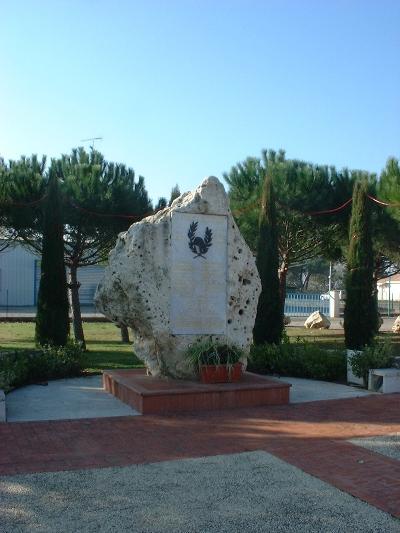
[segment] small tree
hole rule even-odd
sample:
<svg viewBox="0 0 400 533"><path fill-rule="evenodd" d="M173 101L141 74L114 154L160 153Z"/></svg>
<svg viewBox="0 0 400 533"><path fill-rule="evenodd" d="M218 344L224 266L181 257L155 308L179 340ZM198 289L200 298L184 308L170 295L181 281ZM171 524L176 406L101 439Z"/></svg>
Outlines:
<svg viewBox="0 0 400 533"><path fill-rule="evenodd" d="M170 197L168 204L168 206L171 206L174 200L177 198L181 195L180 190L178 184L177 184L172 188L171 192Z"/></svg>
<svg viewBox="0 0 400 533"><path fill-rule="evenodd" d="M280 342L282 336L283 326L283 309L280 294L280 287L278 273L279 260L275 202L273 186L271 176L267 173L265 178L263 190L260 215L259 220L259 232L257 258L257 265L261 280L262 288L258 304L257 314L253 332L254 336L254 342L257 344L270 343L276 344Z"/></svg>
<svg viewBox="0 0 400 533"><path fill-rule="evenodd" d="M37 343L43 345L47 344L61 346L66 344L69 333L69 308L67 292L67 284L64 257L63 226L62 221L60 196L58 179L55 173L50 169L47 195L44 210L41 274L38 297L35 338Z"/></svg>
<svg viewBox="0 0 400 533"><path fill-rule="evenodd" d="M371 344L378 328L378 319L376 293L373 276L374 268L374 258L372 242L372 235L370 205L367 195L368 191L368 185L367 180L355 182L353 194L353 201L349 235L349 246L347 262L346 289L346 304L344 314L344 326L346 347L352 349L360 349Z"/></svg>
<svg viewBox="0 0 400 533"><path fill-rule="evenodd" d="M158 200L157 205L156 203L155 210L153 211L157 212L167 207L167 202L166 198L162 197L161 196Z"/></svg>

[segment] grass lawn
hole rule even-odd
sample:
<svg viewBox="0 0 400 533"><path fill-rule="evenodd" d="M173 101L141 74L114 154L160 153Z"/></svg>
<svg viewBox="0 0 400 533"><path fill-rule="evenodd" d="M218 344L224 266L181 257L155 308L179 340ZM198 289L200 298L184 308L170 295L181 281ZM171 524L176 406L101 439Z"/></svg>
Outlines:
<svg viewBox="0 0 400 533"><path fill-rule="evenodd" d="M84 332L88 350L87 355L86 373L99 373L103 370L117 368L133 368L143 366L142 362L136 358L133 353L131 345L122 343L120 339L120 331L117 327L110 323L84 323ZM35 325L32 323L10 323L0 322L0 348L19 349L34 348L34 329Z"/></svg>
<svg viewBox="0 0 400 533"><path fill-rule="evenodd" d="M103 370L117 368L134 368L143 366L142 362L134 356L131 344L123 344L120 339L120 330L111 323L84 323L84 332L88 350L87 356L86 373L99 373ZM34 323L12 323L0 322L0 348L21 349L34 348ZM323 348L332 349L344 349L344 335L343 330L310 330L300 327L289 327L285 329L292 341L303 338L315 342ZM381 341L388 338L394 343L396 355L400 355L400 336L389 333L380 333L378 339Z"/></svg>
<svg viewBox="0 0 400 533"><path fill-rule="evenodd" d="M344 331L340 329L335 330L331 329L323 330L317 330L307 329L303 327L290 327L292 326L286 328L286 332L292 341L298 338L316 342L321 348L334 349L345 349L344 338ZM400 335L396 335L390 332L379 332L377 339L379 343L388 340L393 344L395 355L400 356Z"/></svg>

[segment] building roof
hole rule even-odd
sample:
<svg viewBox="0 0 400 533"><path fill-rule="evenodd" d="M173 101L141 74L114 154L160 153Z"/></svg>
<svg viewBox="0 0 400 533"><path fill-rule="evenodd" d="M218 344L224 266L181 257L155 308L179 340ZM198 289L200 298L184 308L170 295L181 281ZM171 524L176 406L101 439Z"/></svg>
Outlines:
<svg viewBox="0 0 400 533"><path fill-rule="evenodd" d="M390 281L391 283L395 282L396 283L400 283L400 273L389 276L388 276L389 277L379 279L377 283L380 284L387 283Z"/></svg>

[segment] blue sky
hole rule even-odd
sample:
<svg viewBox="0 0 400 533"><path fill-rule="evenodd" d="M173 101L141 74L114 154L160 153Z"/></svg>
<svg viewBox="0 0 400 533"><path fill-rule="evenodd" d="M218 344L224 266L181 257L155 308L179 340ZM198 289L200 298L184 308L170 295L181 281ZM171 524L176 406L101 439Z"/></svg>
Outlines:
<svg viewBox="0 0 400 533"><path fill-rule="evenodd" d="M258 156L262 148L285 148L288 157L380 172L389 156L400 157L400 4L398 0L363 1L259 0L166 0L162 1L86 0L1 0L0 63L0 154L7 159L35 153L53 156L68 152L87 137L102 136L103 140L97 146L108 159L126 163L144 176L151 197L167 196L176 182L182 191L192 189L207 175L220 176L233 165L249 155Z"/></svg>

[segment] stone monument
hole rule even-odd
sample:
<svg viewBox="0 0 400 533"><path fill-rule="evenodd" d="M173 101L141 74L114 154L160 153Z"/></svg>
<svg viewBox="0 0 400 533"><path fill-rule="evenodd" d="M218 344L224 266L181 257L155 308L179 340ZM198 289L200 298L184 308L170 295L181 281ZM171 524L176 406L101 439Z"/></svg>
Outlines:
<svg viewBox="0 0 400 533"><path fill-rule="evenodd" d="M132 225L126 232L119 235L115 248L111 251L104 278L98 287L95 298L97 309L117 324L124 324L134 330L133 350L142 359L153 376L168 376L174 378L192 378L192 371L183 356L189 344L211 338L217 342L233 344L242 348L246 359L252 340L252 333L261 286L253 255L240 233L231 213L227 196L223 186L217 178L209 177L193 192L185 193L175 200L172 205Z"/></svg>

